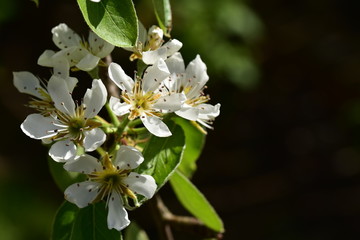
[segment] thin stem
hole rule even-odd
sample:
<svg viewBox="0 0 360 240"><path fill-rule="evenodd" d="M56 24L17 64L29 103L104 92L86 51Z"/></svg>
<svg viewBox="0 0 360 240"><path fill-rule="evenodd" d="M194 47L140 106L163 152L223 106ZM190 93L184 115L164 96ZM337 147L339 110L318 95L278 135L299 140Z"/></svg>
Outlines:
<svg viewBox="0 0 360 240"><path fill-rule="evenodd" d="M130 121L128 125L129 128L132 128L140 124L142 124L142 122L140 118L137 118L137 119Z"/></svg>
<svg viewBox="0 0 360 240"><path fill-rule="evenodd" d="M127 131L127 133L131 134L132 133L141 134L146 133L148 132L147 128L143 127L139 128L129 128L128 126Z"/></svg>
<svg viewBox="0 0 360 240"><path fill-rule="evenodd" d="M118 127L117 132L116 132L118 136L118 138L121 138L121 136L123 132L127 126L130 121L128 118L128 115L124 115L124 117L123 117L121 122Z"/></svg>
<svg viewBox="0 0 360 240"><path fill-rule="evenodd" d="M107 152L101 147L99 147L95 150L101 155L101 157L105 156Z"/></svg>
<svg viewBox="0 0 360 240"><path fill-rule="evenodd" d="M108 113L111 121L114 125L114 126L118 127L120 124L120 122L118 118L113 111L112 111L109 103L106 103L105 106Z"/></svg>

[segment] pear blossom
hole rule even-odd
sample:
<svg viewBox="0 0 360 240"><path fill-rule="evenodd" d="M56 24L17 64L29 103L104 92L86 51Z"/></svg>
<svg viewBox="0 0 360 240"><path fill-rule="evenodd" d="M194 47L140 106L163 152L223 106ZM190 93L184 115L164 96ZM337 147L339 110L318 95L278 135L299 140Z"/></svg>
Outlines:
<svg viewBox="0 0 360 240"><path fill-rule="evenodd" d="M43 82L33 74L24 70L19 72L13 72L13 82L15 86L19 92L28 94L32 97L28 104L28 106L37 110L45 116L51 114L55 109L54 103L49 94L47 89L47 85L44 80ZM62 61L61 64L63 65L56 64L54 76L62 77L67 86L68 92L72 92L78 81L76 78L70 77L69 78L68 69L66 71L67 61Z"/></svg>
<svg viewBox="0 0 360 240"><path fill-rule="evenodd" d="M126 49L134 52L130 57L131 62L136 59L142 59L145 64L149 65L153 64L160 59L165 59L175 53L179 51L182 46L182 44L179 40L171 39L163 45L163 30L157 26L153 25L147 32L144 26L139 22L139 35L137 45L133 48L126 48Z"/></svg>
<svg viewBox="0 0 360 240"><path fill-rule="evenodd" d="M144 159L141 153L136 148L122 145L117 152L115 158L112 162L107 154L101 161L91 156L86 154L66 163L63 167L69 171L84 173L88 175L88 180L83 182L72 184L64 191L65 199L75 204L80 208L84 208L90 204L104 199L108 208L107 223L109 229L113 228L120 231L129 225L130 223L126 209L128 196L137 204L137 198L136 194L140 194L149 199L153 196L156 190L157 186L153 177L149 175L140 174L130 171L140 165Z"/></svg>
<svg viewBox="0 0 360 240"><path fill-rule="evenodd" d="M168 77L170 73L164 61L161 59L153 65L147 68L145 71L142 79L132 79L127 75L126 75L121 66L115 63L111 63L109 67L109 77L122 91L121 97L123 101L115 97L110 97L110 105L111 109L116 115L121 116L129 113L128 119L133 120L139 116L146 129L153 134L159 137L166 137L172 135L166 124L161 119L162 112L163 113L173 112L181 109L181 105L185 99L184 93L165 94L166 90L165 88L160 88L162 81Z"/></svg>
<svg viewBox="0 0 360 240"><path fill-rule="evenodd" d="M165 60L168 68L171 74L170 78L164 80L163 84L172 92L185 94L186 98L185 102L179 110L175 111L175 114L186 119L197 122L208 128L212 128L210 124L220 113L220 104L213 105L205 103L211 99L208 95L204 95L203 91L206 87L205 85L209 79L205 63L202 61L199 55L185 67L183 59L180 53L176 53L169 58Z"/></svg>
<svg viewBox="0 0 360 240"><path fill-rule="evenodd" d="M101 59L107 56L111 53L114 48L114 46L101 38L91 31L89 33L88 42L85 41L77 34L64 23L62 23L52 29L53 41L58 48L61 50L57 52L50 50L45 50L38 60L38 64L42 66L50 67L54 67L54 62L59 58L66 58L69 63L69 67L75 67L81 70L89 71L96 67L100 63Z"/></svg>
<svg viewBox="0 0 360 240"><path fill-rule="evenodd" d="M49 80L47 88L49 95L54 103L55 111L47 117L40 114L30 114L21 125L21 128L24 133L33 139L50 140L56 141L49 150L49 154L55 161L62 162L75 158L79 146L83 147L86 152L94 151L98 147L104 143L106 136L104 132L98 127L102 125L93 119L99 112L105 103L107 98L107 94L105 86L100 80L94 79L92 83L92 88L86 91L82 104L78 105L72 98L67 85L63 79L53 75Z"/></svg>

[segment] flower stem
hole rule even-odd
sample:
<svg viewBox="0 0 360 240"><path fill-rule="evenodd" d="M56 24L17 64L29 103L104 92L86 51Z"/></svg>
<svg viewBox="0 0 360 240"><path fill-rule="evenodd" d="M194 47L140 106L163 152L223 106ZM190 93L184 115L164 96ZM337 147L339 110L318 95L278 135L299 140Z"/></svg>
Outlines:
<svg viewBox="0 0 360 240"><path fill-rule="evenodd" d="M112 123L113 123L115 127L118 127L120 124L120 122L118 118L113 112L110 107L109 103L106 103L105 107L106 107L108 113Z"/></svg>

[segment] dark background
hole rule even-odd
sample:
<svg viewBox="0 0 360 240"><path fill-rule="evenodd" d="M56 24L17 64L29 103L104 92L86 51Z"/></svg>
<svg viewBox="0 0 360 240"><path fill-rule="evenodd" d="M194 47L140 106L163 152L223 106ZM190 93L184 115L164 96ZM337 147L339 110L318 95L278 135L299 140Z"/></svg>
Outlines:
<svg viewBox="0 0 360 240"><path fill-rule="evenodd" d="M317 239L359 239L360 229L360 18L358 1L322 0L287 1L283 0L221 1L172 1L174 20L173 36L185 44L181 51L187 63L199 53L207 65L210 78L207 91L212 97L211 103L222 103L221 114L214 123L215 131L209 131L204 151L198 162L198 170L193 179L195 183L213 205L224 221L226 230L224 239L234 240L241 239ZM21 132L19 125L31 111L23 106L28 100L27 96L18 93L12 84L12 71L30 71L44 79L50 76L50 70L36 65L37 58L46 49L57 50L51 39L51 28L64 21L77 32L86 37L88 29L74 0L40 0L40 7L29 1L9 1L0 2L0 116L1 136L0 159L0 240L48 239L53 216L63 197L51 178L46 161L47 151L38 141L28 138ZM156 23L149 1L135 1L141 19L147 28ZM165 188L162 195L173 212L183 214L184 210L176 202L169 188ZM135 65L125 66L129 53L118 49L114 53L114 61L123 65L130 75ZM174 232L176 239L184 239L186 235Z"/></svg>

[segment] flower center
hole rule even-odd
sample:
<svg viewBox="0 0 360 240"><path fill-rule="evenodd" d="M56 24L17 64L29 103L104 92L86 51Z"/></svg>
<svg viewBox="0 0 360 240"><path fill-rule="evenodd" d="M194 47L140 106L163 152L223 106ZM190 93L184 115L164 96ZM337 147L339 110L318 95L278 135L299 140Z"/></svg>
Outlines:
<svg viewBox="0 0 360 240"><path fill-rule="evenodd" d="M83 131L86 126L86 122L83 118L75 117L76 118L72 118L68 123L68 130L71 135L76 138L77 138L81 135Z"/></svg>

